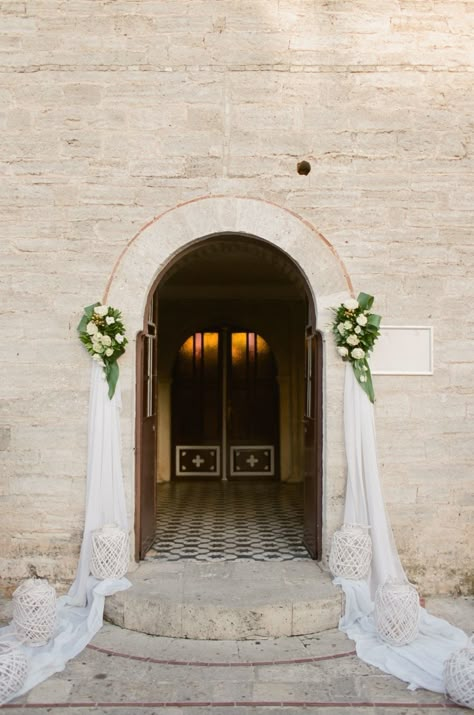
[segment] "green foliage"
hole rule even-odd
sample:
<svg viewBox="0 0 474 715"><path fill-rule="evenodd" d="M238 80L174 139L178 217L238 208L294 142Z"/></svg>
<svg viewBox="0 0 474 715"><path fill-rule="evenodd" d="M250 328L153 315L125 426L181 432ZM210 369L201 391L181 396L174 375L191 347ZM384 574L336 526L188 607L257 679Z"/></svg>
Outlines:
<svg viewBox="0 0 474 715"><path fill-rule="evenodd" d="M79 338L95 361L102 366L109 386L109 399L113 397L118 379L119 371L117 360L125 351L128 341L125 335L125 329L120 311L110 306L104 306L98 302L84 308L84 313L78 326Z"/></svg>
<svg viewBox="0 0 474 715"><path fill-rule="evenodd" d="M343 360L351 362L356 379L373 403L375 398L368 358L380 333L379 329L381 320L380 316L370 312L374 300L373 296L361 292L356 300L350 299L341 304L335 311L335 317L332 328L338 351Z"/></svg>

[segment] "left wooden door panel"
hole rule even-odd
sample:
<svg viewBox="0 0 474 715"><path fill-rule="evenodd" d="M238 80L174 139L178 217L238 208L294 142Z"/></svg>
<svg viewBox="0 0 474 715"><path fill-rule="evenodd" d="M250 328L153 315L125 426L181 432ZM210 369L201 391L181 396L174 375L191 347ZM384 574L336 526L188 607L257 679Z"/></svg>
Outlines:
<svg viewBox="0 0 474 715"><path fill-rule="evenodd" d="M192 478L221 479L221 447L222 413L220 336L218 331L199 331L190 336L182 345L178 352L173 372L172 397L172 440L173 478Z"/></svg>
<svg viewBox="0 0 474 715"><path fill-rule="evenodd" d="M141 333L137 339L137 373L141 378L137 383L137 413L141 418L137 420L136 451L136 473L137 477L136 516L137 529L136 540L137 559L143 559L146 553L153 543L156 529L155 503L156 499L156 383L157 376L156 369L156 331L150 322L147 333Z"/></svg>

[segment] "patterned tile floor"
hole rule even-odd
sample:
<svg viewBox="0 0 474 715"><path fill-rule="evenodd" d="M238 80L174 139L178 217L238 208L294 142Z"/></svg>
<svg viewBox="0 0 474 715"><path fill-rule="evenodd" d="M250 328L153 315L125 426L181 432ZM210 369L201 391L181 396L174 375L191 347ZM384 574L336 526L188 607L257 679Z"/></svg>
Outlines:
<svg viewBox="0 0 474 715"><path fill-rule="evenodd" d="M303 485L245 481L247 482L175 482L157 485L157 529L155 541L146 558L173 561L188 559L204 562L249 559L259 561L282 561L308 559L309 555L302 544L303 522Z"/></svg>

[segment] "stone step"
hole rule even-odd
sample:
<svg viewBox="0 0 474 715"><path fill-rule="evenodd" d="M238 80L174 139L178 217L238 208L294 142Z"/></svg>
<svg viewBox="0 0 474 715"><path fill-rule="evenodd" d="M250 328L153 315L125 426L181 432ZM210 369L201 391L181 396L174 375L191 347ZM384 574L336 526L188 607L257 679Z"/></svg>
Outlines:
<svg viewBox="0 0 474 715"><path fill-rule="evenodd" d="M132 584L131 588L106 599L105 616L108 621L124 628L149 634L177 638L216 640L237 640L310 634L337 627L342 610L342 592L332 584L330 575L323 571L315 561L268 562L244 561L238 562L200 563L190 561L170 562L149 561L141 563L134 573L128 576Z"/></svg>

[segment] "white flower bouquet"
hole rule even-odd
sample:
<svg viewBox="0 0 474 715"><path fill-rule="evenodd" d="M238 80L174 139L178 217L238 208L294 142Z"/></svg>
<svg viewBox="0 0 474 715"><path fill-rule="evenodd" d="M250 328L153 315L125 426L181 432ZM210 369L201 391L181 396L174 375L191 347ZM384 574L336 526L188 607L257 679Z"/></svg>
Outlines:
<svg viewBox="0 0 474 715"><path fill-rule="evenodd" d="M351 362L356 378L372 403L375 399L369 364L367 359L380 333L379 329L381 320L380 316L370 312L374 300L373 296L361 292L356 300L352 298L341 304L335 311L335 318L332 328L339 354L343 360Z"/></svg>
<svg viewBox="0 0 474 715"><path fill-rule="evenodd" d="M117 360L125 351L127 341L120 311L98 302L85 308L83 316L78 326L79 338L93 359L103 368L109 387L108 395L111 400L113 397L118 379L119 371Z"/></svg>

